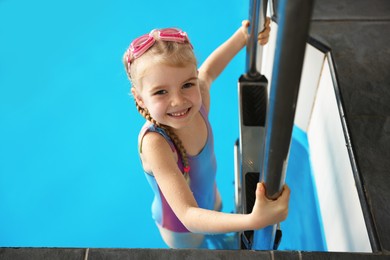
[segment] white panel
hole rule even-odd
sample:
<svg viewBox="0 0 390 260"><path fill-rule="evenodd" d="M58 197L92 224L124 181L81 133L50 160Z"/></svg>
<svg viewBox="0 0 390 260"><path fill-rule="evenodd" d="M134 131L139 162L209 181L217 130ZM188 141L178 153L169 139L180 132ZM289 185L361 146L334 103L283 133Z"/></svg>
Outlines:
<svg viewBox="0 0 390 260"><path fill-rule="evenodd" d="M297 103L295 118L295 123L301 130L307 131L308 126L310 118L319 81L325 57L325 54L312 46L306 43L306 47L304 61L301 78L299 93Z"/></svg>
<svg viewBox="0 0 390 260"><path fill-rule="evenodd" d="M325 235L329 251L371 252L370 244L356 188L350 161L343 132L331 76L327 59L326 58L320 81L309 127L307 132L308 136L314 179L316 184Z"/></svg>
<svg viewBox="0 0 390 260"><path fill-rule="evenodd" d="M317 88L325 57L325 54L309 44L306 45L304 62L301 79L300 88L297 104L295 120L295 124L300 128L306 132L308 125ZM271 30L269 42L263 47L263 59L261 73L265 75L269 82L268 89L271 86L273 65L277 34L278 25L272 21L271 26ZM270 89L268 91L270 94Z"/></svg>
<svg viewBox="0 0 390 260"><path fill-rule="evenodd" d="M271 23L271 29L269 41L263 48L263 59L261 71L261 74L265 75L265 76L268 80L269 84L268 85L268 94L271 81L274 57L276 42L278 25L276 23L272 22Z"/></svg>

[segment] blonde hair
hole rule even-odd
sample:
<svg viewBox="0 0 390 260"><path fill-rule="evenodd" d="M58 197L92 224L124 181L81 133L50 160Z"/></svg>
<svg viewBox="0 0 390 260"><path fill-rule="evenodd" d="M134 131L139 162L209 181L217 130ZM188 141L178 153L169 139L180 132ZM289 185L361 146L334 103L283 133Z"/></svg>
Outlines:
<svg viewBox="0 0 390 260"><path fill-rule="evenodd" d="M177 67L182 67L189 64L194 64L197 68L197 61L190 43L181 43L169 41L162 41L156 38L156 41L150 49L145 52L142 56L136 59L135 60L128 50L124 53L123 60L126 72L130 80L136 79L143 75L137 70L138 63L142 62L142 58L146 56L152 57L154 62Z"/></svg>
<svg viewBox="0 0 390 260"><path fill-rule="evenodd" d="M144 56L152 57L154 62L171 66L182 67L192 63L197 68L197 61L190 43L181 43L156 39L156 41L151 48L144 53L141 57L134 59L131 55L129 51L126 51L123 57L123 61L127 75L134 88L135 86L134 82L142 76L142 71L138 71L137 68L138 64L142 62ZM147 109L142 108L136 101L135 103L136 107L140 114L147 120L164 130L174 143L175 147L179 150L184 168L184 176L189 183L189 166L187 153L179 137L174 133L170 127L159 123L154 119L151 116Z"/></svg>

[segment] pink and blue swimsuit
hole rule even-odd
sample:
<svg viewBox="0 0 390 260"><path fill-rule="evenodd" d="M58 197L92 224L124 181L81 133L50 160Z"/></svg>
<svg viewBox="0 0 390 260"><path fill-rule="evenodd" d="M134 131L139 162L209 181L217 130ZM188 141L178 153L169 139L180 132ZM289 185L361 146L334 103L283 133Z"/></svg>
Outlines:
<svg viewBox="0 0 390 260"><path fill-rule="evenodd" d="M189 164L191 169L189 173L190 181L190 188L199 207L213 211L216 197L216 182L215 182L217 166L214 151L214 141L212 131L207 114L207 113L202 105L200 112L206 123L208 133L207 137L207 141L201 152L195 156L188 156ZM145 172L145 175L148 181L151 186L155 196L152 205L152 217L159 225L169 230L176 232L189 232L176 216L167 202L151 172ZM156 132L162 135L170 145L173 151L177 152L173 142L163 129L160 128L149 122L146 122L139 135L139 140L142 140L143 136L148 132ZM178 156L178 166L183 173L183 165L179 154Z"/></svg>

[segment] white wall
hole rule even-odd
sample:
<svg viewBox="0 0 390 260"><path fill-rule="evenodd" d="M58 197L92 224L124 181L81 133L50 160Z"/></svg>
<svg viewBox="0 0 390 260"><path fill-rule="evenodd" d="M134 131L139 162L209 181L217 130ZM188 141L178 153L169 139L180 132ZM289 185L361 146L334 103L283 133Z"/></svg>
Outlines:
<svg viewBox="0 0 390 260"><path fill-rule="evenodd" d="M372 252L356 188L340 117L331 74L329 68L328 59L325 59L324 64L315 98L307 131L314 179L316 184L322 218L328 249L330 251Z"/></svg>

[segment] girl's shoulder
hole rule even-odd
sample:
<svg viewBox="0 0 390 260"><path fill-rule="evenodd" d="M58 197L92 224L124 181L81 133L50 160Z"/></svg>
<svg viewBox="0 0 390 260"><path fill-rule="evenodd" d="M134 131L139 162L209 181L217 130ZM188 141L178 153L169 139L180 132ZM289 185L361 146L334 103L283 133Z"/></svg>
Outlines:
<svg viewBox="0 0 390 260"><path fill-rule="evenodd" d="M148 132L155 132L160 133L160 134L165 136L166 134L164 130L160 127L159 127L152 123L148 121L146 121L144 125L142 127L139 133L139 138L143 138Z"/></svg>
<svg viewBox="0 0 390 260"><path fill-rule="evenodd" d="M173 152L174 150L175 152L175 147L173 142L170 137L163 128L159 127L151 122L147 121L140 130L138 138L139 150L140 153L142 153L142 145L143 147L145 137L148 136L148 143L151 142L158 142L164 140L169 144ZM149 133L156 133L151 135Z"/></svg>
<svg viewBox="0 0 390 260"><path fill-rule="evenodd" d="M178 156L175 147L173 143L169 137L162 128L158 127L153 124L146 123L141 129L139 136L138 144L139 148L139 153L144 171L152 175L153 175L150 164L153 161L158 158L168 161L171 157L176 161L178 160Z"/></svg>

